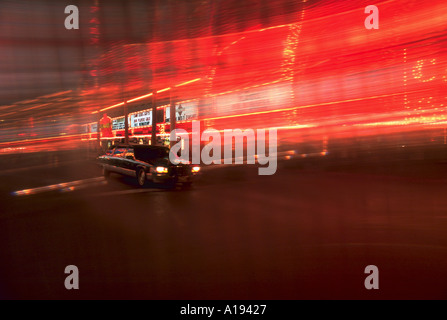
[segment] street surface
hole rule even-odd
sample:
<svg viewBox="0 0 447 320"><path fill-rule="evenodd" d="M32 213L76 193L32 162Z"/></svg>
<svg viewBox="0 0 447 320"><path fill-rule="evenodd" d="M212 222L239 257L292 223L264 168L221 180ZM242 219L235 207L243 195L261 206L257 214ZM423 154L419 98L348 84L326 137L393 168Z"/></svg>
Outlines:
<svg viewBox="0 0 447 320"><path fill-rule="evenodd" d="M280 162L274 176L258 176L256 165L232 166L205 169L200 180L189 190L173 190L151 185L140 189L132 179L113 175L108 182L103 179L99 168L89 158L61 156L56 154L26 161L19 157L5 162L1 171L0 240L0 298L5 299L447 299L447 162L410 162L381 165L336 165L330 161L294 160ZM79 290L67 290L64 286L66 265L76 265L79 270ZM364 268L373 264L379 268L379 290L366 290ZM33 190L29 195L14 191Z"/></svg>

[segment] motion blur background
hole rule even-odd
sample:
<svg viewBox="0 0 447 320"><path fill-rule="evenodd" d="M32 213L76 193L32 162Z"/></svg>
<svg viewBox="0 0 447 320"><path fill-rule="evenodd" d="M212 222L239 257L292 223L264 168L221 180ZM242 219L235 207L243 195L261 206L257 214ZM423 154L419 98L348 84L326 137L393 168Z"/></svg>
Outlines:
<svg viewBox="0 0 447 320"><path fill-rule="evenodd" d="M0 298L139 298L168 299L423 298L446 298L447 214L447 19L446 0L391 0L203 0L105 1L95 0L61 1L1 0L0 5L0 275ZM136 188L135 181L117 178L105 181L93 160L110 145L125 142L169 145L169 133L173 127L191 130L192 121L200 121L200 129L277 129L279 170L272 176L257 176L255 165L202 167L202 178L192 190L170 192L159 188ZM65 265L79 266L82 290L69 290L63 287ZM376 264L380 271L380 290L364 289L365 265ZM79 29L65 29L65 9L69 4L79 7ZM379 29L365 29L365 6L374 5L379 9Z"/></svg>
<svg viewBox="0 0 447 320"><path fill-rule="evenodd" d="M130 119L152 106L151 92L161 91L157 96L157 134L169 134L169 104L174 103L179 127L189 129L191 120L200 120L203 128L278 128L279 145L290 147L300 154L318 153L348 157L384 149L392 157L404 152L400 149L423 145L427 149L446 146L446 43L444 2L440 0L421 5L419 1L378 1L380 24L379 30L367 30L364 25L366 1L180 1L70 1L79 8L79 29L68 30L64 27L66 3L58 1L2 1L0 11L1 69L0 108L1 152L26 152L34 149L73 148L88 144L97 144L98 121L105 112L113 118L113 136L100 138L119 141L124 135L124 100L129 104L129 138L149 138L152 131L150 122L139 124ZM414 156L425 157L420 149Z"/></svg>

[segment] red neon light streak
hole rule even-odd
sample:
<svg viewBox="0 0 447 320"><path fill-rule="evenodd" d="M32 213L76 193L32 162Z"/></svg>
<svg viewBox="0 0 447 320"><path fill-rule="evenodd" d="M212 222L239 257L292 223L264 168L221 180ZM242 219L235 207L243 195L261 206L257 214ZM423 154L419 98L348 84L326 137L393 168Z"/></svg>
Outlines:
<svg viewBox="0 0 447 320"><path fill-rule="evenodd" d="M177 87L178 87L186 85L191 83L196 82L201 80L201 78L195 78L197 79L190 80L174 86Z"/></svg>
<svg viewBox="0 0 447 320"><path fill-rule="evenodd" d="M136 101L149 97L153 95L153 93L151 93L141 96L128 100L127 99L127 103L128 103Z"/></svg>
<svg viewBox="0 0 447 320"><path fill-rule="evenodd" d="M158 92L156 93L161 93L167 91L171 89L170 87L166 88L156 91Z"/></svg>
<svg viewBox="0 0 447 320"><path fill-rule="evenodd" d="M124 105L124 102L122 102L117 104L116 104L106 108L100 109L101 112L107 110L123 105Z"/></svg>

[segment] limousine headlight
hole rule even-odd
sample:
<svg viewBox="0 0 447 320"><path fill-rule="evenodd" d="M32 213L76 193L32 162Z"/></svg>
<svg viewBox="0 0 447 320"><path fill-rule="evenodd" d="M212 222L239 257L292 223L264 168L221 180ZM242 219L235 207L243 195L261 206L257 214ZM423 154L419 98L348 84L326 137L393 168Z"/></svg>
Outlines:
<svg viewBox="0 0 447 320"><path fill-rule="evenodd" d="M156 172L159 173L168 173L168 168L166 167L156 167Z"/></svg>
<svg viewBox="0 0 447 320"><path fill-rule="evenodd" d="M192 172L195 173L199 172L200 171L200 167L196 166L192 167Z"/></svg>

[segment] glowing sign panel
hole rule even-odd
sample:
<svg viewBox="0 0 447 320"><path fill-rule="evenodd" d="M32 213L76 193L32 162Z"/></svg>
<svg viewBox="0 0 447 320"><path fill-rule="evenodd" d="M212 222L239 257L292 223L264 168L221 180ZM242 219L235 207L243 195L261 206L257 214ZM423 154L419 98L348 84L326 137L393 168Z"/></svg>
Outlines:
<svg viewBox="0 0 447 320"><path fill-rule="evenodd" d="M125 129L125 124L124 117L116 119L115 118L112 122L112 130L120 130Z"/></svg>
<svg viewBox="0 0 447 320"><path fill-rule="evenodd" d="M130 124L131 122L131 127L135 127L148 126L152 124L152 111L150 110L145 110L147 111L142 111L131 115Z"/></svg>

